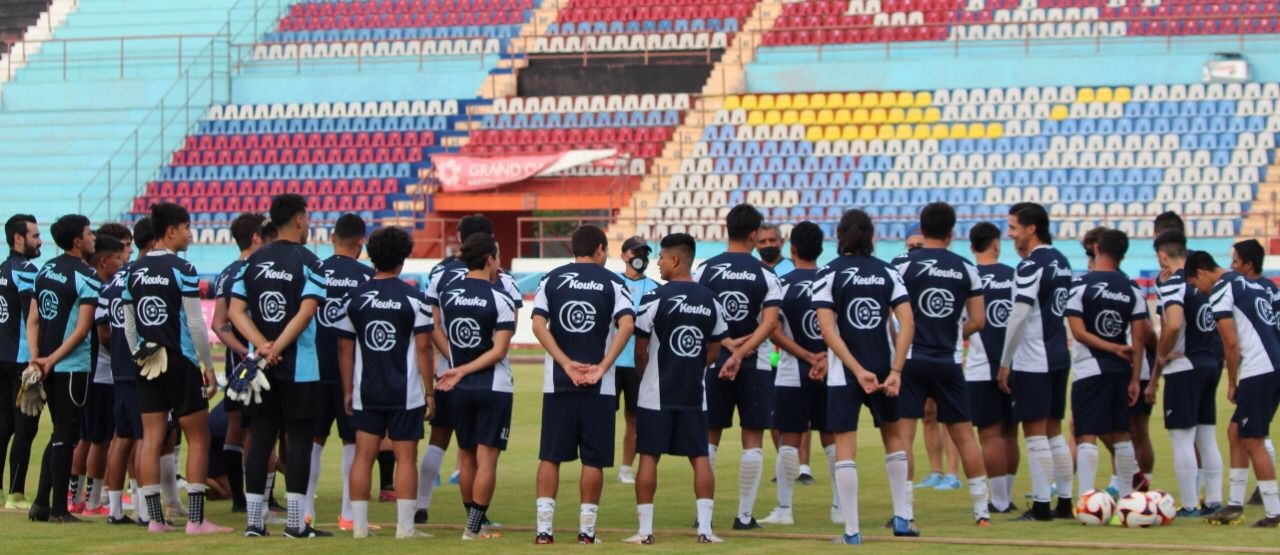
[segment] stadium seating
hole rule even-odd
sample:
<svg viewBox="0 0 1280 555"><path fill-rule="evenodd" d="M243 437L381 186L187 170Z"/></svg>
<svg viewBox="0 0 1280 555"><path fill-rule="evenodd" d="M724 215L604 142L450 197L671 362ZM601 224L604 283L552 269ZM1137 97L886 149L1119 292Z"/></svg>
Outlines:
<svg viewBox="0 0 1280 555"><path fill-rule="evenodd" d="M1151 236L1151 217L1166 209L1187 214L1194 237L1229 237L1239 233L1240 218L1253 201L1280 132L1280 85L1252 83L1101 87L1034 87L999 89L746 95L728 97L649 215L641 232L656 237L679 228L708 239L722 239L721 220L729 206L745 201L765 208L770 219L788 223L805 218L820 222L830 235L842 211L850 206L868 209L886 239L899 239L924 204L942 200L957 207L960 234L978 220L1002 221L1009 205L1024 201L1043 202L1051 208L1060 237L1075 237L1103 222L1140 237Z"/></svg>
<svg viewBox="0 0 1280 555"><path fill-rule="evenodd" d="M22 39L28 27L36 23L40 16L49 6L49 0L0 0L0 54L7 52L10 45Z"/></svg>
<svg viewBox="0 0 1280 555"><path fill-rule="evenodd" d="M749 0L718 0L711 2L690 2L663 0L658 2L587 0L572 0L558 12L556 21L548 26L545 35L537 37L530 48L530 53L621 52L650 52L724 49L742 26L742 21L751 15L756 3Z"/></svg>

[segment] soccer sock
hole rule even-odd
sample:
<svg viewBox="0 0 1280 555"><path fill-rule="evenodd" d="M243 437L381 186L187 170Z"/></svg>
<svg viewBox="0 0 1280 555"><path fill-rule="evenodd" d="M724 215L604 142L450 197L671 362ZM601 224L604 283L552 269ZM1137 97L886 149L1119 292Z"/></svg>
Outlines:
<svg viewBox="0 0 1280 555"><path fill-rule="evenodd" d="M599 508L598 504L592 504L584 503L580 505L579 530L581 534L585 534L594 538L595 534L595 529L598 516Z"/></svg>
<svg viewBox="0 0 1280 555"><path fill-rule="evenodd" d="M1231 468L1229 471L1229 488L1228 505L1239 507L1243 506L1245 501L1245 493L1248 481L1248 467L1243 468Z"/></svg>
<svg viewBox="0 0 1280 555"><path fill-rule="evenodd" d="M443 448L433 445L428 445L420 465L418 492L418 509L426 509L430 507L436 480L439 476L445 452Z"/></svg>
<svg viewBox="0 0 1280 555"><path fill-rule="evenodd" d="M1010 504L1013 497L1016 485L1016 474L1009 474L1005 476L1007 484L1007 489L1010 501Z"/></svg>
<svg viewBox="0 0 1280 555"><path fill-rule="evenodd" d="M1116 442L1113 446L1117 473L1121 479L1120 487L1117 489L1120 495L1124 496L1133 491L1132 482L1132 476L1139 471L1134 447L1132 441L1125 441L1123 442Z"/></svg>
<svg viewBox="0 0 1280 555"><path fill-rule="evenodd" d="M1057 494L1059 498L1071 499L1072 484L1074 472L1069 445L1062 434L1049 439L1052 459L1054 478L1057 488Z"/></svg>
<svg viewBox="0 0 1280 555"><path fill-rule="evenodd" d="M160 459L160 472L161 476L159 485L165 502L169 504L175 504L179 503L177 488L177 456L175 452L172 454L162 455Z"/></svg>
<svg viewBox="0 0 1280 555"><path fill-rule="evenodd" d="M908 478L908 461L906 451L895 451L886 455L886 466L894 516L908 518L908 514L911 510L905 497L906 488L913 487Z"/></svg>
<svg viewBox="0 0 1280 555"><path fill-rule="evenodd" d="M739 476L739 495L738 518L742 523L748 523L752 519L754 503L758 492L764 465L764 457L761 448L744 449L740 459Z"/></svg>
<svg viewBox="0 0 1280 555"><path fill-rule="evenodd" d="M243 461L244 454L242 446L231 444L224 444L222 454L225 469L233 504L243 506L245 502Z"/></svg>
<svg viewBox="0 0 1280 555"><path fill-rule="evenodd" d="M101 507L101 492L105 484L103 479L93 479L89 489L89 495L86 504L87 510L95 510Z"/></svg>
<svg viewBox="0 0 1280 555"><path fill-rule="evenodd" d="M1203 485L1205 493L1205 503L1210 506L1222 503L1222 492L1223 462L1217 441L1215 425L1197 425L1196 430L1196 445L1203 476Z"/></svg>
<svg viewBox="0 0 1280 555"><path fill-rule="evenodd" d="M320 444L313 443L310 459L310 468L309 477L304 506L304 515L311 518L312 522L316 521L315 504L315 497L321 473L321 457L323 452L324 446ZM343 477L344 486L348 480L344 472Z"/></svg>
<svg viewBox="0 0 1280 555"><path fill-rule="evenodd" d="M990 519L989 506L989 499L986 476L979 476L968 479L970 496L974 509L974 515L975 519L979 519L983 518Z"/></svg>
<svg viewBox="0 0 1280 555"><path fill-rule="evenodd" d="M1274 517L1280 515L1280 492L1278 489L1276 479L1270 480L1258 481L1257 484L1261 494L1267 517Z"/></svg>
<svg viewBox="0 0 1280 555"><path fill-rule="evenodd" d="M349 479L350 469L353 463L356 449L354 444L342 445L342 475L343 485L340 518L346 520L352 520L352 511L350 495Z"/></svg>
<svg viewBox="0 0 1280 555"><path fill-rule="evenodd" d="M698 518L698 534L710 536L712 533L711 525L714 505L713 499L696 499L696 511Z"/></svg>
<svg viewBox="0 0 1280 555"><path fill-rule="evenodd" d="M1007 510L1010 504L1010 493L1008 487L1009 483L1005 476L994 477L989 479L989 484L992 501L992 503L998 511L1003 511Z"/></svg>
<svg viewBox="0 0 1280 555"><path fill-rule="evenodd" d="M654 505L651 503L647 504L637 504L637 511L639 524L638 527L638 536L645 536L652 535L653 531L653 515Z"/></svg>
<svg viewBox="0 0 1280 555"><path fill-rule="evenodd" d="M1183 429L1170 429L1175 475L1179 486L1180 506L1186 509L1195 509L1198 505L1197 466L1195 448L1195 431L1192 427Z"/></svg>
<svg viewBox="0 0 1280 555"><path fill-rule="evenodd" d="M165 523L160 495L160 489L158 485L142 486L139 490L144 499L145 505L145 510L148 516L148 521L152 522Z"/></svg>
<svg viewBox="0 0 1280 555"><path fill-rule="evenodd" d="M145 505L136 480L130 478L129 482L129 486L131 494L131 500L134 506L134 511L140 521L144 523L148 521Z"/></svg>
<svg viewBox="0 0 1280 555"><path fill-rule="evenodd" d="M777 492L777 506L781 509L790 509L792 504L794 485L798 475L799 455L798 450L791 446L783 446L779 448L776 466Z"/></svg>
<svg viewBox="0 0 1280 555"><path fill-rule="evenodd" d="M538 497L535 502L536 508L536 533L541 534L553 535L555 499L547 497Z"/></svg>
<svg viewBox="0 0 1280 555"><path fill-rule="evenodd" d="M86 476L82 475L74 477L70 486L72 493L72 503L79 503L83 501L83 495L85 488Z"/></svg>
<svg viewBox="0 0 1280 555"><path fill-rule="evenodd" d="M414 513L416 509L417 499L401 499L397 498L397 537L412 537L414 530Z"/></svg>
<svg viewBox="0 0 1280 555"><path fill-rule="evenodd" d="M353 521L353 531L358 532L363 532L366 536L368 532L368 507L369 501L365 500L363 501L351 501L351 506Z"/></svg>
<svg viewBox="0 0 1280 555"><path fill-rule="evenodd" d="M109 516L114 519L121 519L124 515L122 498L123 496L123 491L108 491L109 505Z"/></svg>
<svg viewBox="0 0 1280 555"><path fill-rule="evenodd" d="M840 510L841 503L838 489L835 482L836 449L834 444L824 447L824 453L828 462L829 478L831 483L832 497L832 509Z"/></svg>
<svg viewBox="0 0 1280 555"><path fill-rule="evenodd" d="M1032 494L1034 502L1045 503L1050 502L1050 476L1053 471L1053 459L1050 449L1048 438L1042 435L1037 436L1030 436L1026 438L1026 444L1028 464L1032 480Z"/></svg>
<svg viewBox="0 0 1280 555"><path fill-rule="evenodd" d="M286 525L289 530L301 530L305 527L304 510L306 494L298 493L286 492L287 506L287 516Z"/></svg>
<svg viewBox="0 0 1280 555"><path fill-rule="evenodd" d="M393 451L380 451L377 456L380 476L380 490L390 490L394 488L394 471L395 459Z"/></svg>
<svg viewBox="0 0 1280 555"><path fill-rule="evenodd" d="M839 494L841 510L844 520L844 533L849 536L860 533L860 529L858 517L858 477L856 464L853 460L838 461L835 466L834 476Z"/></svg>
<svg viewBox="0 0 1280 555"><path fill-rule="evenodd" d="M708 443L708 456L711 469L714 475L716 469L717 453L718 445Z"/></svg>
<svg viewBox="0 0 1280 555"><path fill-rule="evenodd" d="M812 474L811 466L802 464L798 466L798 475L804 475L806 474L811 476ZM798 461L798 456L797 459Z"/></svg>
<svg viewBox="0 0 1280 555"><path fill-rule="evenodd" d="M1080 495L1094 489L1095 480L1100 458L1098 449L1096 445L1092 443L1081 442L1077 444L1078 486Z"/></svg>
<svg viewBox="0 0 1280 555"><path fill-rule="evenodd" d="M1131 480L1121 480L1119 476L1113 473L1110 478L1109 487L1112 489L1119 491L1122 483L1126 481L1131 482Z"/></svg>
<svg viewBox="0 0 1280 555"><path fill-rule="evenodd" d="M188 523L200 524L204 522L204 513L206 484L200 484L188 483L187 487L188 501Z"/></svg>
<svg viewBox="0 0 1280 555"><path fill-rule="evenodd" d="M268 501L274 499L274 487L276 479L276 473L274 468L268 470L266 477L266 489L264 495ZM264 511L269 507L269 503L264 505Z"/></svg>
<svg viewBox="0 0 1280 555"><path fill-rule="evenodd" d="M1276 459L1276 452L1274 444L1270 438L1266 438L1264 441L1264 447L1266 451L1274 466Z"/></svg>
<svg viewBox="0 0 1280 555"><path fill-rule="evenodd" d="M485 518L488 506L480 505L476 503L472 503L468 508L467 523L467 530L473 533L479 533Z"/></svg>

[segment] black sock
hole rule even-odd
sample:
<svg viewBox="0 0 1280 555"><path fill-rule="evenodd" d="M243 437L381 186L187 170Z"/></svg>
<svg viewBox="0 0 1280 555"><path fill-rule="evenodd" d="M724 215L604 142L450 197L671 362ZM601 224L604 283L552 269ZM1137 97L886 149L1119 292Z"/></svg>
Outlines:
<svg viewBox="0 0 1280 555"><path fill-rule="evenodd" d="M473 533L479 533L485 518L488 506L471 503L468 509L467 529Z"/></svg>
<svg viewBox="0 0 1280 555"><path fill-rule="evenodd" d="M240 446L226 445L222 453L225 469L233 504L238 507L244 507L246 503L244 492L243 453Z"/></svg>
<svg viewBox="0 0 1280 555"><path fill-rule="evenodd" d="M380 451L377 456L380 475L380 490L390 490L394 489L394 475L395 457L393 451Z"/></svg>
<svg viewBox="0 0 1280 555"><path fill-rule="evenodd" d="M165 523L162 507L160 494L158 493L145 496L145 502L149 522Z"/></svg>
<svg viewBox="0 0 1280 555"><path fill-rule="evenodd" d="M205 491L195 492L188 491L188 522L198 524L204 523Z"/></svg>

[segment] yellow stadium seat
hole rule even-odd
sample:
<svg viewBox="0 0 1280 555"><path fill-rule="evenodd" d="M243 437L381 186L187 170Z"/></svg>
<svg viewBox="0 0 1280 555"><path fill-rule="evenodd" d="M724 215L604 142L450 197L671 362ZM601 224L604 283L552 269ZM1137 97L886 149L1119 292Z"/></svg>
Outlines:
<svg viewBox="0 0 1280 555"><path fill-rule="evenodd" d="M1095 101L1097 102L1108 103L1113 101L1113 92L1111 88L1107 87L1099 87L1095 93Z"/></svg>
<svg viewBox="0 0 1280 555"><path fill-rule="evenodd" d="M827 93L825 102L826 107L836 109L844 107L844 95L837 93Z"/></svg>
<svg viewBox="0 0 1280 555"><path fill-rule="evenodd" d="M824 128L820 126L813 126L806 129L806 140L813 142L819 141L823 139L824 133Z"/></svg>
<svg viewBox="0 0 1280 555"><path fill-rule="evenodd" d="M748 110L754 110L758 108L758 97L755 95L744 95L741 100L741 107Z"/></svg>
<svg viewBox="0 0 1280 555"><path fill-rule="evenodd" d="M776 125L782 123L782 112L775 110L767 110L765 117L765 124L770 125Z"/></svg>
<svg viewBox="0 0 1280 555"><path fill-rule="evenodd" d="M1121 87L1114 90L1114 101L1116 102L1125 103L1131 100L1131 90L1127 87Z"/></svg>
<svg viewBox="0 0 1280 555"><path fill-rule="evenodd" d="M843 125L840 139L844 141L853 141L858 139L859 135L859 127L855 125Z"/></svg>
<svg viewBox="0 0 1280 555"><path fill-rule="evenodd" d="M747 118L747 125L755 126L763 124L765 119L765 113L761 111L749 111Z"/></svg>
<svg viewBox="0 0 1280 555"><path fill-rule="evenodd" d="M1059 121L1067 118L1069 114L1068 108L1064 105L1059 104L1054 106L1051 110L1050 119Z"/></svg>
<svg viewBox="0 0 1280 555"><path fill-rule="evenodd" d="M915 99L914 106L923 108L931 105L933 101L931 92L927 91L920 91L915 94Z"/></svg>
<svg viewBox="0 0 1280 555"><path fill-rule="evenodd" d="M918 124L913 126L913 133L912 138L918 140L925 140L930 138L931 134L931 130L929 125L922 124Z"/></svg>
<svg viewBox="0 0 1280 555"><path fill-rule="evenodd" d="M1076 102L1083 103L1091 103L1095 101L1094 89L1085 87L1078 89L1076 95Z"/></svg>
<svg viewBox="0 0 1280 555"><path fill-rule="evenodd" d="M900 140L908 140L912 138L913 134L911 125L903 124L895 126L894 131L895 135L894 138Z"/></svg>
<svg viewBox="0 0 1280 555"><path fill-rule="evenodd" d="M881 99L879 94L875 92L868 92L863 95L862 100L862 105L871 108L873 108L881 106Z"/></svg>
<svg viewBox="0 0 1280 555"><path fill-rule="evenodd" d="M911 108L905 111L905 121L908 123L920 123L924 118L922 110L919 108Z"/></svg>
<svg viewBox="0 0 1280 555"><path fill-rule="evenodd" d="M890 105L894 107L898 107L902 108L909 107L914 103L914 94L909 91L900 91L893 99L893 101Z"/></svg>
<svg viewBox="0 0 1280 555"><path fill-rule="evenodd" d="M833 111L829 109L822 109L817 112L817 116L816 123L821 124L826 124L837 123Z"/></svg>
<svg viewBox="0 0 1280 555"><path fill-rule="evenodd" d="M941 113L939 109L935 107L929 107L925 109L924 114L923 121L927 123L937 123L941 118Z"/></svg>
<svg viewBox="0 0 1280 555"><path fill-rule="evenodd" d="M841 127L833 125L831 126L826 126L825 129L824 140L831 141L835 141L840 139L842 131Z"/></svg>
<svg viewBox="0 0 1280 555"><path fill-rule="evenodd" d="M767 109L771 109L775 107L775 99L773 95L761 95L758 99L758 109L766 110Z"/></svg>
<svg viewBox="0 0 1280 555"><path fill-rule="evenodd" d="M851 110L842 108L835 111L835 116L834 122L840 124L846 124L852 122L853 114Z"/></svg>
<svg viewBox="0 0 1280 555"><path fill-rule="evenodd" d="M887 119L887 111L882 108L876 108L871 111L869 122L875 124L884 123Z"/></svg>
<svg viewBox="0 0 1280 555"><path fill-rule="evenodd" d="M857 124L863 124L868 122L870 118L869 115L869 111L865 108L859 108L854 111L852 117L851 122Z"/></svg>
<svg viewBox="0 0 1280 555"><path fill-rule="evenodd" d="M998 122L993 122L987 125L987 132L986 134L987 138L996 139L1004 136L1004 127L1002 123Z"/></svg>
<svg viewBox="0 0 1280 555"><path fill-rule="evenodd" d="M826 100L827 98L825 93L817 93L815 94L808 95L808 99L809 107L815 109L828 108Z"/></svg>
<svg viewBox="0 0 1280 555"><path fill-rule="evenodd" d="M877 136L877 126L871 125L863 125L860 129L859 140L874 140Z"/></svg>
<svg viewBox="0 0 1280 555"><path fill-rule="evenodd" d="M906 120L905 111L901 108L893 108L888 111L886 122L892 124L902 123Z"/></svg>
<svg viewBox="0 0 1280 555"><path fill-rule="evenodd" d="M792 108L792 97L788 94L781 94L774 97L774 108L782 110Z"/></svg>
<svg viewBox="0 0 1280 555"><path fill-rule="evenodd" d="M888 125L881 125L878 130L878 140L892 140L895 135L894 126Z"/></svg>
<svg viewBox="0 0 1280 555"><path fill-rule="evenodd" d="M857 108L863 106L861 94L854 92L844 94L842 105L848 108Z"/></svg>
<svg viewBox="0 0 1280 555"><path fill-rule="evenodd" d="M737 95L730 95L725 98L722 108L726 110L733 110L741 107L741 97Z"/></svg>
<svg viewBox="0 0 1280 555"><path fill-rule="evenodd" d="M964 139L969 137L967 133L968 129L966 125L962 123L955 123L950 126L949 133L949 137L953 139Z"/></svg>
<svg viewBox="0 0 1280 555"><path fill-rule="evenodd" d="M978 139L986 137L986 128L985 124L976 121L968 126L967 137Z"/></svg>
<svg viewBox="0 0 1280 555"><path fill-rule="evenodd" d="M931 134L931 138L939 140L947 139L949 135L948 132L948 128L946 124L936 124L932 126Z"/></svg>
<svg viewBox="0 0 1280 555"><path fill-rule="evenodd" d="M800 122L800 117L797 111L793 110L786 110L782 112L782 118L781 123L789 126Z"/></svg>
<svg viewBox="0 0 1280 555"><path fill-rule="evenodd" d="M812 124L817 123L818 118L817 113L813 110L805 109L807 110L801 110L799 114L799 121L801 124L808 125Z"/></svg>
<svg viewBox="0 0 1280 555"><path fill-rule="evenodd" d="M798 109L803 109L811 107L810 104L810 98L808 94L796 94L792 96L792 107Z"/></svg>

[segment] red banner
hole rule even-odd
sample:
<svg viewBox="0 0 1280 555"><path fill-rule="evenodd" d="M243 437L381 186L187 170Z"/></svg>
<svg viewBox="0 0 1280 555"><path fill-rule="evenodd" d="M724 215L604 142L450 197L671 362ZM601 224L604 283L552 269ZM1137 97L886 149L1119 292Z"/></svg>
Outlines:
<svg viewBox="0 0 1280 555"><path fill-rule="evenodd" d="M586 151L574 151L552 154L539 154L493 157L483 157L447 154L437 154L430 156L443 192L451 193L487 190L581 165L592 164L616 156L615 150L590 150Z"/></svg>

